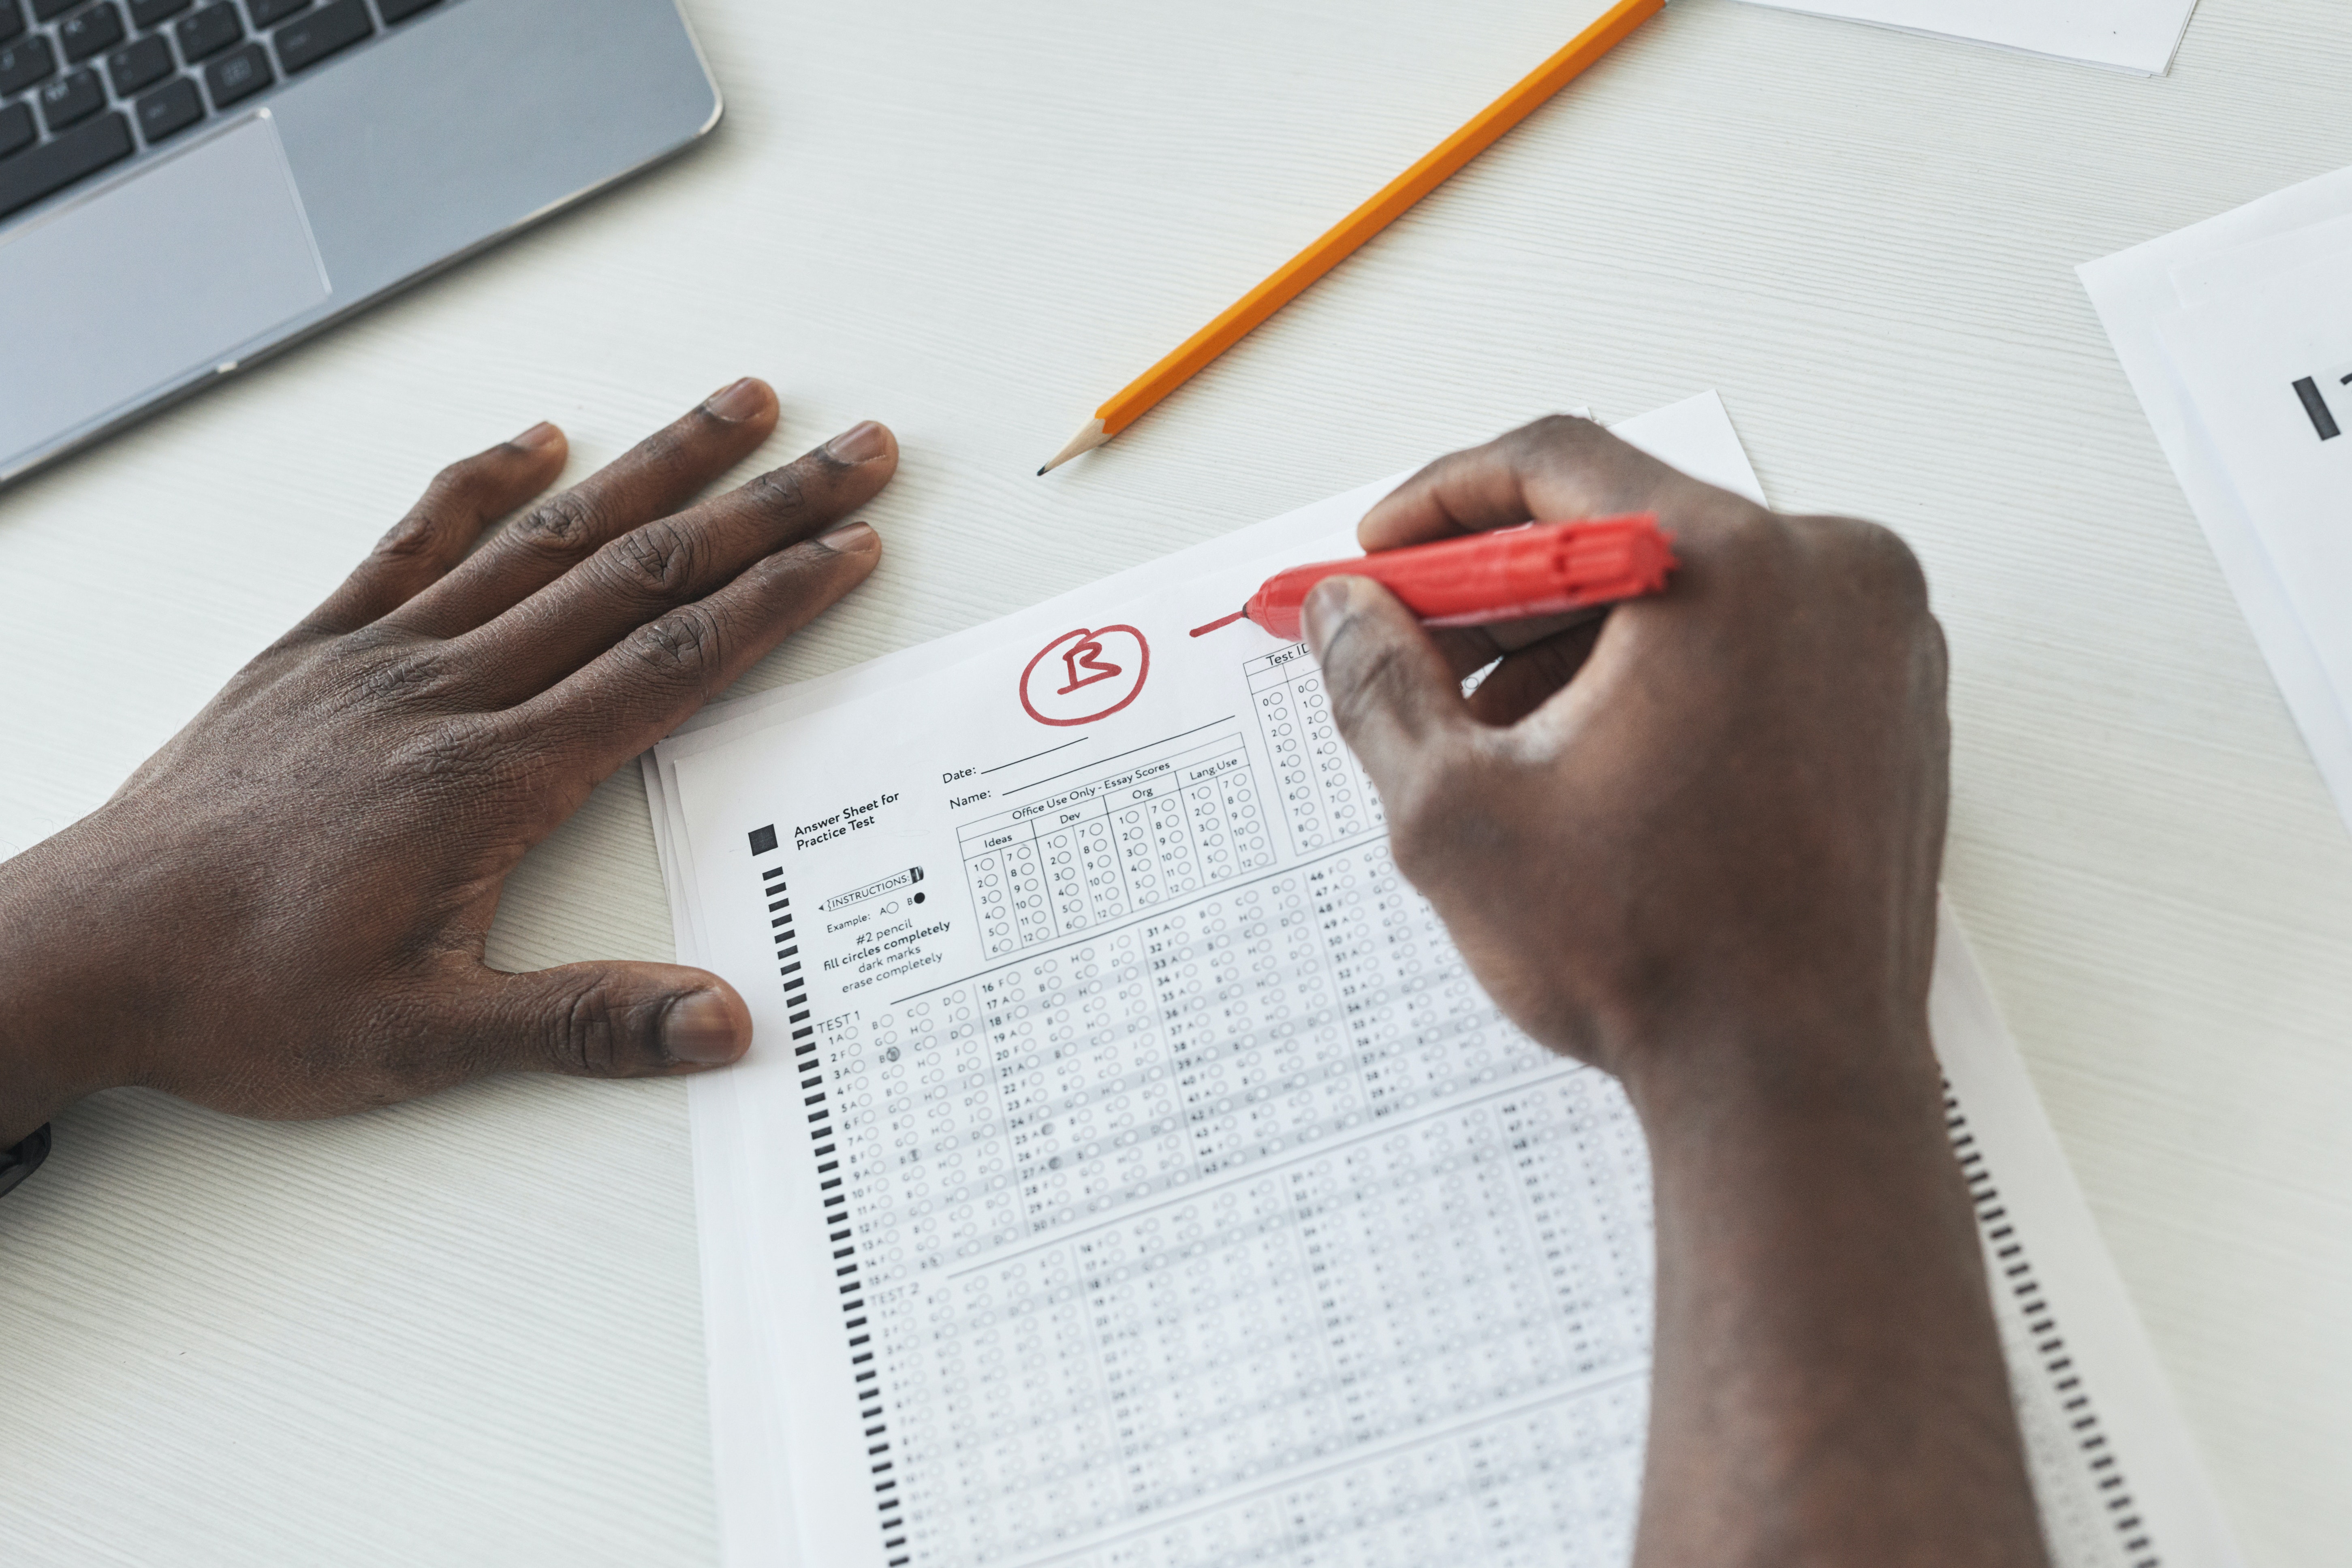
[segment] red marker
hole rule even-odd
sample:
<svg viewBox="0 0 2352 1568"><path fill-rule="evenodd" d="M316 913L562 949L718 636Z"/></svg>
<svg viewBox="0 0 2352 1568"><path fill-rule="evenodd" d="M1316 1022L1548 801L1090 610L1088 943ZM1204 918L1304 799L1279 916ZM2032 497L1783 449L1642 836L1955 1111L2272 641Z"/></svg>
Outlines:
<svg viewBox="0 0 2352 1568"><path fill-rule="evenodd" d="M1309 590L1327 577L1342 574L1370 577L1389 588L1428 626L1465 626L1544 616L1660 593L1675 565L1671 535L1660 530L1654 513L1581 521L1540 523L1287 569L1266 580L1243 611L1192 630L1195 637L1245 616L1276 637L1296 641L1302 636L1301 609Z"/></svg>

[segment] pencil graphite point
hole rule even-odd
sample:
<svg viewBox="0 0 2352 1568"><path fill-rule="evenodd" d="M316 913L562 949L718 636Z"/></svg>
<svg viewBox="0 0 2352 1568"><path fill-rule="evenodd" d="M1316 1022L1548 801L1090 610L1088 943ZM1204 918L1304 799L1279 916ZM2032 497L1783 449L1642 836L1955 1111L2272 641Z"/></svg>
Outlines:
<svg viewBox="0 0 2352 1568"><path fill-rule="evenodd" d="M1105 421L1098 417L1088 422L1066 446L1061 451L1037 470L1041 476L1076 457L1106 444L1110 437L1105 427Z"/></svg>

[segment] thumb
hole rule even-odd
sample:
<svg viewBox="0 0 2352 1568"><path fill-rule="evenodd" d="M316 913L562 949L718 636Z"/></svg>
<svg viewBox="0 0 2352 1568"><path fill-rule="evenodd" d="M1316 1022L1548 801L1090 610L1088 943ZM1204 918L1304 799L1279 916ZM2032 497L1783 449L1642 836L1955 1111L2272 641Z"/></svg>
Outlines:
<svg viewBox="0 0 2352 1568"><path fill-rule="evenodd" d="M731 985L708 972L678 965L623 962L580 963L511 975L484 968L466 1002L463 1027L487 1070L543 1070L599 1079L659 1076L706 1069L739 1059L750 1044L753 1026L748 1007Z"/></svg>
<svg viewBox="0 0 2352 1568"><path fill-rule="evenodd" d="M1475 730L1457 679L1436 644L1393 594L1371 579L1337 575L1316 585L1303 605L1306 634L1319 660L1333 721L1392 812L1443 756Z"/></svg>

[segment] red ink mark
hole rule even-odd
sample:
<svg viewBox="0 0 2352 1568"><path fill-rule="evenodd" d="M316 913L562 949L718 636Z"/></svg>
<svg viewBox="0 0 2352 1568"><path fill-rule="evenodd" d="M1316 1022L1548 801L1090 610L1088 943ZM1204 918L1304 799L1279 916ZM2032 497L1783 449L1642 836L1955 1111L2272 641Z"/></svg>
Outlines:
<svg viewBox="0 0 2352 1568"><path fill-rule="evenodd" d="M1136 700L1149 674L1150 650L1142 633L1133 626L1118 625L1095 629L1082 628L1063 634L1033 657L1022 673L1018 693L1024 710L1039 723L1059 727L1088 723L1116 713Z"/></svg>
<svg viewBox="0 0 2352 1568"><path fill-rule="evenodd" d="M1248 613L1245 608L1192 630L1189 635L1196 638L1244 618Z"/></svg>
<svg viewBox="0 0 2352 1568"><path fill-rule="evenodd" d="M1066 648L1062 657L1069 677L1067 684L1059 689L1055 695L1066 696L1087 685L1102 680L1115 679L1123 673L1121 667L1104 658L1104 648L1100 642L1090 637ZM1078 672L1082 669L1088 672L1083 675Z"/></svg>

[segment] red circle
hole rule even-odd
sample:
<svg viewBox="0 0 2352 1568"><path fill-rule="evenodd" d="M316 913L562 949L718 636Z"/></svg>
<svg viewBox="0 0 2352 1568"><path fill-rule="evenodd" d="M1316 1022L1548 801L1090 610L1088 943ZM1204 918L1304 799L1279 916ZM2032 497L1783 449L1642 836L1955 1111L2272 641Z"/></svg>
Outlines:
<svg viewBox="0 0 2352 1568"><path fill-rule="evenodd" d="M1139 697L1148 678L1150 660L1149 642L1139 629L1130 625L1119 624L1091 629L1082 627L1057 637L1033 657L1022 673L1017 692L1024 709L1033 720L1051 727L1069 727L1096 721L1122 710ZM1039 663L1056 649L1074 639L1096 637L1113 632L1125 632L1135 637L1140 655L1139 667L1132 689L1120 700L1101 711L1077 718L1055 719L1041 714L1028 699L1028 679Z"/></svg>

